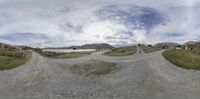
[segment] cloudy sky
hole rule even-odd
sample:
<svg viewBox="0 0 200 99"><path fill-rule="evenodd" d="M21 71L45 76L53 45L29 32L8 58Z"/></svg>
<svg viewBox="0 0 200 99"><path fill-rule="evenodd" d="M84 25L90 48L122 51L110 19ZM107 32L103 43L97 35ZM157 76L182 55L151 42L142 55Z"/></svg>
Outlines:
<svg viewBox="0 0 200 99"><path fill-rule="evenodd" d="M175 42L182 43L189 40L200 40L200 18L199 20L200 12L200 0L173 0L175 1L167 0L0 0L0 42L8 43L18 45L26 45L36 47L57 47L64 46L79 45L91 43L108 43L114 45L127 45L141 43L149 43L154 44L160 42L168 42L172 41Z"/></svg>

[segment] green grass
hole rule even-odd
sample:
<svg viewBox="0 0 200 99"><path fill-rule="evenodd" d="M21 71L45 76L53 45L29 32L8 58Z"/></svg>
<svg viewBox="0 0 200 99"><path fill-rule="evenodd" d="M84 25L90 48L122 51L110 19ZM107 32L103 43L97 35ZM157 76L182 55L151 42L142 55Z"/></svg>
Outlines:
<svg viewBox="0 0 200 99"><path fill-rule="evenodd" d="M145 53L152 53L153 52L163 50L160 48L153 47L145 46L140 46Z"/></svg>
<svg viewBox="0 0 200 99"><path fill-rule="evenodd" d="M123 47L114 49L111 51L105 53L104 55L111 56L123 56L132 55L136 53L136 47L134 46L126 46L128 47Z"/></svg>
<svg viewBox="0 0 200 99"><path fill-rule="evenodd" d="M90 52L74 52L70 53L66 53L62 55L56 56L54 58L62 59L67 58L79 58L84 56L89 55L92 53Z"/></svg>
<svg viewBox="0 0 200 99"><path fill-rule="evenodd" d="M0 54L0 70L8 70L19 66L26 63L31 57L31 55L32 55L30 51L11 51L13 52L9 51L8 53L13 53L11 52L16 53L18 52L23 53L24 56L19 58L7 56L1 56ZM0 53L6 52L8 51L2 50L1 49Z"/></svg>
<svg viewBox="0 0 200 99"><path fill-rule="evenodd" d="M102 62L104 61L89 60L91 61L87 61L83 63L78 63L74 65L69 68L70 72L73 74L79 75L87 77L95 77L105 75L111 73L111 72L119 69L119 66L118 68L116 63Z"/></svg>
<svg viewBox="0 0 200 99"><path fill-rule="evenodd" d="M200 70L200 55L196 53L191 52L193 51L186 50L180 49L182 50L171 49L173 50L168 50L163 53L163 55L167 60L176 65L183 68L188 69Z"/></svg>

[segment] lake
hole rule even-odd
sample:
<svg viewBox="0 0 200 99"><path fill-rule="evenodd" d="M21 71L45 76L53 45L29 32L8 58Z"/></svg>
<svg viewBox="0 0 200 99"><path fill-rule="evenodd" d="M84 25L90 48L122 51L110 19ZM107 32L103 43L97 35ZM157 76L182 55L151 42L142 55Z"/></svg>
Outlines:
<svg viewBox="0 0 200 99"><path fill-rule="evenodd" d="M96 49L79 49L75 50L69 49L43 49L43 51L50 52L55 52L64 53L77 52L85 52L92 51L96 51Z"/></svg>

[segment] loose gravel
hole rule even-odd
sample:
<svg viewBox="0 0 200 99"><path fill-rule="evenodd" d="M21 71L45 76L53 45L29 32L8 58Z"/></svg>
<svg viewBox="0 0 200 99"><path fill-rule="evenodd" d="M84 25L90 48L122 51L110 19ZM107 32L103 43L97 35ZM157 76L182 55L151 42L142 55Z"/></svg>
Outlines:
<svg viewBox="0 0 200 99"><path fill-rule="evenodd" d="M112 57L101 55L105 52L96 52L91 55L75 59L51 59L45 58L35 53L33 53L32 59L28 63L24 65L11 70L0 71L0 99L66 99L117 99L115 98L124 99L189 99L198 99L200 96L200 72L198 71L181 69L173 65L164 59L162 55L162 51L145 54L140 48L136 48L138 49L136 54L131 56L116 57ZM80 63L92 59L116 63L118 65L122 68L118 71L107 75L94 78L90 78L78 76L73 74L69 71L69 67L74 64L80 62Z"/></svg>

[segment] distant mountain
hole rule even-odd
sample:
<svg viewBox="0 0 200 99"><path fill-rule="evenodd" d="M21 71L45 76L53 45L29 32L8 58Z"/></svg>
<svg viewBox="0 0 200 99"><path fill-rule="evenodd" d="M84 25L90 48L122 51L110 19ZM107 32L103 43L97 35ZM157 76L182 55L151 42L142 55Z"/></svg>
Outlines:
<svg viewBox="0 0 200 99"><path fill-rule="evenodd" d="M87 44L80 47L83 49L110 49L115 48L111 45L106 43L102 43L98 44Z"/></svg>
<svg viewBox="0 0 200 99"><path fill-rule="evenodd" d="M75 46L63 47L49 48L51 47L47 48L44 49L110 49L115 48L111 45L106 43L97 43L93 44L87 44L80 46Z"/></svg>
<svg viewBox="0 0 200 99"><path fill-rule="evenodd" d="M185 43L182 45L185 46L192 48L200 48L200 42L194 41L190 41Z"/></svg>
<svg viewBox="0 0 200 99"><path fill-rule="evenodd" d="M163 42L155 44L156 47L163 48L173 48L179 45L179 44L171 42Z"/></svg>
<svg viewBox="0 0 200 99"><path fill-rule="evenodd" d="M9 44L1 43L0 43L0 48L13 48L15 47Z"/></svg>
<svg viewBox="0 0 200 99"><path fill-rule="evenodd" d="M189 41L183 44L184 46L191 45L198 43L199 42L193 41Z"/></svg>

